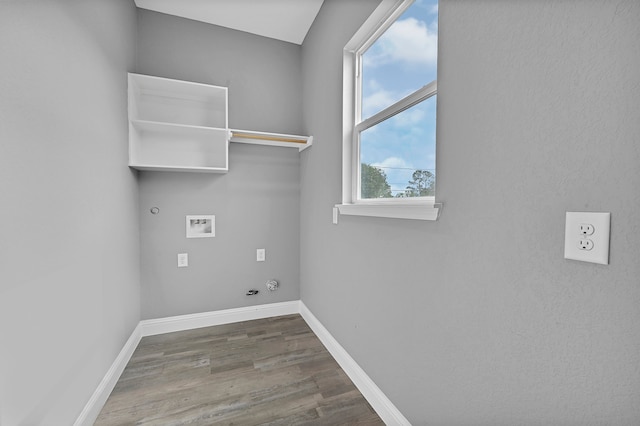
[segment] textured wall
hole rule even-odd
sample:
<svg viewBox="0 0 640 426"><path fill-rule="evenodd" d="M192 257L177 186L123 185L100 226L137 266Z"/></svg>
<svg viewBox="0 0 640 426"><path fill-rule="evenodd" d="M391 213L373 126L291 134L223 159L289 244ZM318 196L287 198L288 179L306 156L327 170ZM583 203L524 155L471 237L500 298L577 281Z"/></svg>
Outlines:
<svg viewBox="0 0 640 426"><path fill-rule="evenodd" d="M342 216L338 226L331 225L331 205L340 201L341 131L341 49L374 6L371 2L327 0L303 47L305 130L315 135L314 149L302 156L301 249L301 298L413 424L464 425L635 425L640 423L640 247L638 213L640 209L640 162L638 104L640 97L640 4L633 1L562 1L443 0L440 5L440 47L438 111L438 198L445 206L438 222L420 222ZM563 260L565 211L611 211L612 217L610 266Z"/></svg>
<svg viewBox="0 0 640 426"><path fill-rule="evenodd" d="M176 17L138 8L137 72L145 74L229 87L229 126L236 129L253 130L281 133L302 134L301 51L300 46L196 21Z"/></svg>
<svg viewBox="0 0 640 426"><path fill-rule="evenodd" d="M225 175L161 172L140 174L142 251L141 260L143 281L142 300L143 318L156 318L299 299L298 253L299 245L299 153L294 149L231 144L230 171ZM215 214L216 234L214 238L185 239L185 216L190 214ZM177 253L189 253L189 268L176 268ZM276 292L268 292L264 284L270 278L276 278L282 285ZM256 248L266 248L266 262L256 262ZM255 296L245 296L246 290L256 288L261 292ZM156 205L161 212L153 216L149 210Z"/></svg>
<svg viewBox="0 0 640 426"><path fill-rule="evenodd" d="M0 218L0 425L72 425L140 319L138 196L135 175L127 166L126 74L134 65L136 11L130 0L51 1L0 1Z"/></svg>
<svg viewBox="0 0 640 426"><path fill-rule="evenodd" d="M267 147L232 143L230 147L229 172L221 175L162 172L140 172L140 194L142 305L142 318L155 318L299 299L299 154L297 149ZM277 41L194 21L139 9L137 72L229 87L229 124L231 128L300 134L302 126L301 99L301 48L297 45ZM216 214L216 238L185 239L185 216L191 214ZM177 253L189 253L189 267L177 269ZM269 294L264 284L271 278L279 279L281 288ZM256 262L256 248L266 248L266 262ZM260 289L259 295L249 297L244 294L251 288ZM149 209L154 206L160 207L160 214L151 216Z"/></svg>

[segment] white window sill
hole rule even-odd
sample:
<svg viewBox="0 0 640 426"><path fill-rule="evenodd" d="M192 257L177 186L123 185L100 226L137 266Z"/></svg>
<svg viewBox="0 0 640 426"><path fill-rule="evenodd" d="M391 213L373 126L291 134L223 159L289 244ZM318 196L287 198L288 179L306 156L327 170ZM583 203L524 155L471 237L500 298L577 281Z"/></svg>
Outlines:
<svg viewBox="0 0 640 426"><path fill-rule="evenodd" d="M339 211L341 215L351 215L377 217L390 218L434 221L438 219L442 205L441 203L423 203L401 204L384 204L339 204L335 206Z"/></svg>

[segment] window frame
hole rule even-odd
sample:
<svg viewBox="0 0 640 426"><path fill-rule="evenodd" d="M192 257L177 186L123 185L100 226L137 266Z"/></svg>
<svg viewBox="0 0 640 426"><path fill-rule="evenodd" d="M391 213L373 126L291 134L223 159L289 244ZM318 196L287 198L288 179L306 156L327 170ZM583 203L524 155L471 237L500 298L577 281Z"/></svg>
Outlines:
<svg viewBox="0 0 640 426"><path fill-rule="evenodd" d="M361 86L358 80L361 75L361 56L400 16L408 8L413 4L415 0L383 0L346 45L343 52L343 160L342 183L342 204L336 205L341 214L352 215L425 220L438 220L442 204L435 202L435 197L416 197L359 199L360 189L360 133L416 105L437 94L437 79L368 118L361 120Z"/></svg>

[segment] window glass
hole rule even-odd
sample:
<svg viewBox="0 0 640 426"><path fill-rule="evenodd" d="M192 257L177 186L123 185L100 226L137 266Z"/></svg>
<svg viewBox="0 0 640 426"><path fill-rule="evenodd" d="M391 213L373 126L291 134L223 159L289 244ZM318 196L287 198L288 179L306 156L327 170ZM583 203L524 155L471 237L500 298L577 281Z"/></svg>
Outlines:
<svg viewBox="0 0 640 426"><path fill-rule="evenodd" d="M432 96L418 104L389 118L382 122L361 132L360 137L360 199L413 197L418 196L432 196L435 183L436 106L436 96Z"/></svg>
<svg viewBox="0 0 640 426"><path fill-rule="evenodd" d="M362 55L361 70L362 74L361 87L362 92L361 109L361 119L365 119L380 111L435 80L437 74L438 4L436 0L417 0L369 47Z"/></svg>
<svg viewBox="0 0 640 426"><path fill-rule="evenodd" d="M356 123L359 158L355 166L359 168L356 198L362 200L419 197L433 197L435 189L436 102L435 85L426 86L437 80L437 53L438 7L437 0L415 0L367 49L360 53L361 74L359 79L361 98L360 97L361 124ZM362 121L382 111L382 115L375 118L381 122Z"/></svg>

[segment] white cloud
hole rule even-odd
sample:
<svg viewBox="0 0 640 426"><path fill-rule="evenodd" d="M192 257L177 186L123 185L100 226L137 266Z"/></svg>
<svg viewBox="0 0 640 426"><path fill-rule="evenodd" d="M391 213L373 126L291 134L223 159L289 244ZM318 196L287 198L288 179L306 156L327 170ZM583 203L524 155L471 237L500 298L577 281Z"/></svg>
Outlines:
<svg viewBox="0 0 640 426"><path fill-rule="evenodd" d="M406 128L410 129L411 127L420 123L424 120L426 115L426 111L422 108L412 108L407 110L406 110L401 113L394 116L391 120L392 125L399 127Z"/></svg>
<svg viewBox="0 0 640 426"><path fill-rule="evenodd" d="M412 64L427 65L432 65L436 64L437 58L437 30L430 29L425 22L412 18L408 18L395 22L380 38L364 56L365 60L369 66L374 66L399 61Z"/></svg>
<svg viewBox="0 0 640 426"><path fill-rule="evenodd" d="M367 81L370 90L367 95L362 98L362 117L367 118L398 101L408 95L409 91L395 91L382 88L380 84L375 79L371 79ZM419 108L413 108L403 112L392 119L391 124L397 126L408 126L419 123L425 117L425 113Z"/></svg>
<svg viewBox="0 0 640 426"><path fill-rule="evenodd" d="M408 94L384 89L380 89L363 98L362 105L363 109L362 114L362 118L367 118L387 107L406 96ZM410 128L421 123L425 120L427 111L423 108L418 107L406 110L396 115L390 119L389 124L395 127Z"/></svg>
<svg viewBox="0 0 640 426"><path fill-rule="evenodd" d="M412 165L407 162L403 159L398 157L389 157L381 162L372 164L372 166L379 167L383 169L387 168L402 169L413 169Z"/></svg>
<svg viewBox="0 0 640 426"><path fill-rule="evenodd" d="M395 92L383 89L379 89L364 97L362 101L363 111L363 117L366 118L378 112L392 104L402 97Z"/></svg>

